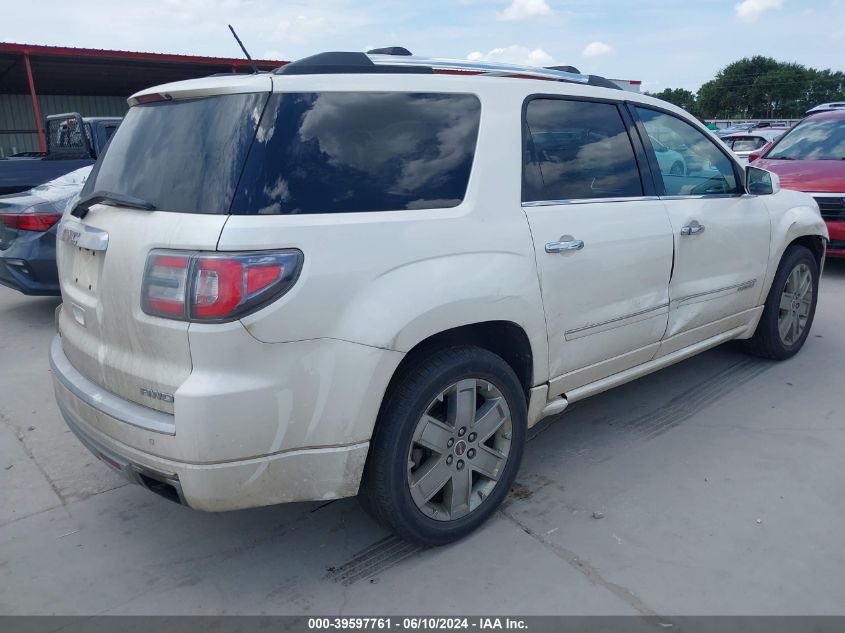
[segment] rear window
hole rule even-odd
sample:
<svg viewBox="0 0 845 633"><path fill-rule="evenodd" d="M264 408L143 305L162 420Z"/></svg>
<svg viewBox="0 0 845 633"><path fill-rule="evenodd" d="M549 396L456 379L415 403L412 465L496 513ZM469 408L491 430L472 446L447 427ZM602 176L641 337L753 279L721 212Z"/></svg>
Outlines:
<svg viewBox="0 0 845 633"><path fill-rule="evenodd" d="M164 101L132 107L114 134L102 158L88 179L82 195L101 190L136 197L152 204L158 210L203 213L228 213L246 156L268 97L267 93L216 96L186 100Z"/></svg>
<svg viewBox="0 0 845 633"><path fill-rule="evenodd" d="M277 93L271 97L259 126L231 210L239 214L301 214L379 211L454 207L461 203L465 195L473 161L480 119L480 103L476 96L464 94L373 92L325 92L321 93Z"/></svg>
<svg viewBox="0 0 845 633"><path fill-rule="evenodd" d="M131 108L85 187L85 194L98 190L129 195L153 204L158 210L199 213L280 214L333 213L455 207L463 201L471 171L480 120L480 103L475 96L462 94L338 92L231 95L139 105Z"/></svg>
<svg viewBox="0 0 845 633"><path fill-rule="evenodd" d="M747 136L745 137L732 137L724 140L726 145L735 151L752 151L758 149L767 143L766 139L762 137L752 136Z"/></svg>

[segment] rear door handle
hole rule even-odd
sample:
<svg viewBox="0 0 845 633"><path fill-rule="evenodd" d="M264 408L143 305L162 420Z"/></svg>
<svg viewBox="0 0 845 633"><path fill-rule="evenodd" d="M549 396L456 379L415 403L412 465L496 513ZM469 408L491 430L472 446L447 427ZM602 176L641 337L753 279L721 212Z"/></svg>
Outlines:
<svg viewBox="0 0 845 633"><path fill-rule="evenodd" d="M581 240L571 240L567 241L558 241L550 242L545 245L545 251L548 253L559 253L569 251L580 250L584 248L584 242Z"/></svg>
<svg viewBox="0 0 845 633"><path fill-rule="evenodd" d="M705 226L697 223L681 227L681 235L685 236L689 236L701 234L705 231Z"/></svg>

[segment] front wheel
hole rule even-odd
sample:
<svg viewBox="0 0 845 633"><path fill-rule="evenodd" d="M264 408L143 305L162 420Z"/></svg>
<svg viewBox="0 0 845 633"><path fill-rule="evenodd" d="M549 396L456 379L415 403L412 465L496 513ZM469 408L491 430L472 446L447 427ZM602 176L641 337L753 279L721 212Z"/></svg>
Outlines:
<svg viewBox="0 0 845 633"><path fill-rule="evenodd" d="M806 340L813 321L817 302L819 278L819 269L813 254L804 246L794 245L788 248L781 261L771 287L762 316L753 337L746 342L746 349L755 355L776 360L783 360L794 356L801 348Z"/></svg>
<svg viewBox="0 0 845 633"><path fill-rule="evenodd" d="M424 545L440 545L460 539L483 523L503 501L515 477L521 458L526 432L526 399L520 383L511 367L499 356L480 348L465 346L440 350L424 357L391 387L379 416L362 482L360 497L365 509L384 526L407 540Z"/></svg>

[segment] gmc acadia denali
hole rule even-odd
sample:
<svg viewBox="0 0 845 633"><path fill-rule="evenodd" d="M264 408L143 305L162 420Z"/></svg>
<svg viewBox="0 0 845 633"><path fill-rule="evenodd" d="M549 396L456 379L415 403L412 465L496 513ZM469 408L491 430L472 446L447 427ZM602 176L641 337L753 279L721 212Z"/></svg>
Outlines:
<svg viewBox="0 0 845 633"><path fill-rule="evenodd" d="M529 427L575 402L733 339L743 339L751 353L785 360L801 349L812 324L828 233L812 197L780 189L776 175L745 167L693 117L666 102L612 88L603 78L556 70L364 53L323 53L269 73L211 77L150 88L129 98L131 109L57 231L62 302L51 352L56 398L69 426L92 452L136 483L198 510L219 511L304 500L325 500L358 495L374 518L409 541L439 545L464 536L496 511L516 475ZM673 170L656 155L655 144L684 148L684 170Z"/></svg>

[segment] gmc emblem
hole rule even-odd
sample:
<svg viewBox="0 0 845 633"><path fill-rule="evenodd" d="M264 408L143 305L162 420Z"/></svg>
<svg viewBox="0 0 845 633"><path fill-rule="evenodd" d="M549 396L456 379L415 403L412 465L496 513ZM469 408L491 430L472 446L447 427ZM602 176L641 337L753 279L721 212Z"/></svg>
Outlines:
<svg viewBox="0 0 845 633"><path fill-rule="evenodd" d="M74 246L78 244L79 237L82 236L80 232L71 228L64 226L60 235L61 240Z"/></svg>
<svg viewBox="0 0 845 633"><path fill-rule="evenodd" d="M166 393L143 387L141 387L140 390L141 395L150 398L162 401L168 403L174 403L174 395Z"/></svg>

